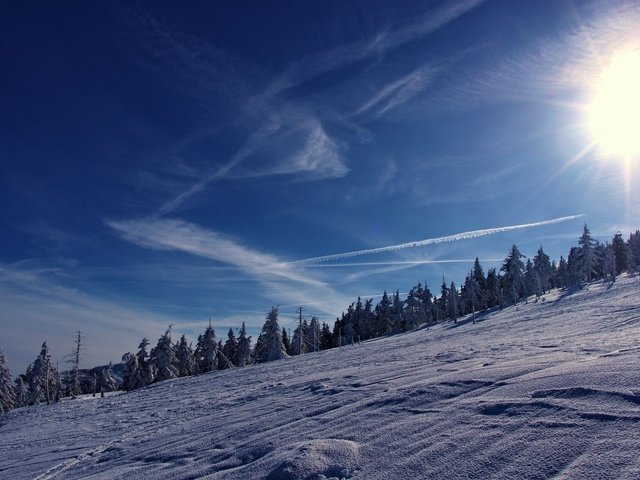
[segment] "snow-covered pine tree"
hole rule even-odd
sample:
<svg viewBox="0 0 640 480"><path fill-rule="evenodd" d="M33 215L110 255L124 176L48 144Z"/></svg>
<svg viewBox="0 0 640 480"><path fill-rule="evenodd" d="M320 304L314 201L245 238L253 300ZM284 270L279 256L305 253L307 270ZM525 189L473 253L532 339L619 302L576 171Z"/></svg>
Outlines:
<svg viewBox="0 0 640 480"><path fill-rule="evenodd" d="M47 345L45 340L42 345L40 354L36 359L28 368L25 377L28 387L29 394L28 401L29 406L44 402L48 403L55 398L56 386L56 378L55 371L52 365Z"/></svg>
<svg viewBox="0 0 640 480"><path fill-rule="evenodd" d="M447 306L448 310L448 315L450 319L453 319L454 323L457 322L458 310L458 293L454 282L452 280L449 293Z"/></svg>
<svg viewBox="0 0 640 480"><path fill-rule="evenodd" d="M179 376L181 377L194 375L196 372L196 359L190 344L187 340L186 336L183 334L177 346L176 352L176 356L179 366Z"/></svg>
<svg viewBox="0 0 640 480"><path fill-rule="evenodd" d="M476 312L478 311L481 304L482 289L476 280L473 269L466 278L464 286L467 306L468 305L472 313L472 323L476 324L475 323L476 317Z"/></svg>
<svg viewBox="0 0 640 480"><path fill-rule="evenodd" d="M397 331L401 330L405 323L404 316L404 302L400 298L399 290L395 291L393 298L391 310L392 326L392 331Z"/></svg>
<svg viewBox="0 0 640 480"><path fill-rule="evenodd" d="M122 362L124 363L123 390L128 391L143 387L144 383L141 378L141 374L138 363L137 356L128 351L122 357ZM94 374L94 386L93 392L95 397L95 389L97 389L97 380Z"/></svg>
<svg viewBox="0 0 640 480"><path fill-rule="evenodd" d="M5 413L16 407L15 391L12 385L10 372L6 364L6 359L3 351L0 349L0 414Z"/></svg>
<svg viewBox="0 0 640 480"><path fill-rule="evenodd" d="M577 272L581 275L581 280L586 279L587 283L591 283L594 278L594 274L596 274L599 260L596 251L597 242L591 237L590 231L585 222L583 232L578 242L579 246Z"/></svg>
<svg viewBox="0 0 640 480"><path fill-rule="evenodd" d="M314 352L320 350L320 341L321 333L319 320L316 316L312 316L308 329L308 338L309 350Z"/></svg>
<svg viewBox="0 0 640 480"><path fill-rule="evenodd" d="M538 272L534 266L534 264L529 258L526 263L525 272L525 294L527 297L532 294L536 296L536 300L540 298L543 292L542 285Z"/></svg>
<svg viewBox="0 0 640 480"><path fill-rule="evenodd" d="M293 333L290 347L291 355L299 355L304 354L310 351L309 326L305 318L301 323L299 322ZM286 352L286 346L285 349Z"/></svg>
<svg viewBox="0 0 640 480"><path fill-rule="evenodd" d="M287 354L291 355L292 354L291 347L291 343L289 339L289 336L285 327L283 327L282 330L282 338L283 344L287 353Z"/></svg>
<svg viewBox="0 0 640 480"><path fill-rule="evenodd" d="M118 390L119 385L117 380L113 374L113 365L110 361L108 365L101 370L98 385L98 390L102 393L112 392Z"/></svg>
<svg viewBox="0 0 640 480"><path fill-rule="evenodd" d="M375 315L376 315L374 332L375 336L384 335L393 330L392 302L385 289L381 300L377 305L375 309Z"/></svg>
<svg viewBox="0 0 640 480"><path fill-rule="evenodd" d="M251 360L251 337L246 335L246 329L244 321L240 330L238 341L238 361L237 366L242 367L249 364Z"/></svg>
<svg viewBox="0 0 640 480"><path fill-rule="evenodd" d="M333 336L330 328L327 323L323 322L321 332L321 350L325 350L333 348L334 344L333 343Z"/></svg>
<svg viewBox="0 0 640 480"><path fill-rule="evenodd" d="M609 277L612 282L614 282L616 278L617 273L616 266L616 259L613 247L609 242L606 242L601 260L603 273L606 281L606 277Z"/></svg>
<svg viewBox="0 0 640 480"><path fill-rule="evenodd" d="M614 236L612 242L612 248L615 260L615 269L617 273L621 273L627 271L629 267L629 246L625 242L622 236L621 232L617 232Z"/></svg>
<svg viewBox="0 0 640 480"><path fill-rule="evenodd" d="M27 383L25 383L23 378L20 374L15 381L14 393L15 391L15 408L19 408L27 406L29 403L29 388Z"/></svg>
<svg viewBox="0 0 640 480"><path fill-rule="evenodd" d="M171 339L171 329L172 325L170 325L165 332L159 339L157 345L150 351L150 359L149 361L155 373L156 381L162 381L179 377L179 371L178 367L179 363L172 346Z"/></svg>
<svg viewBox="0 0 640 480"><path fill-rule="evenodd" d="M138 351L136 355L137 359L138 366L140 373L140 378L142 382L141 386L145 386L150 384L155 381L155 373L153 367L149 361L149 355L147 351L147 348L149 344L149 340L145 336L141 341L138 347Z"/></svg>
<svg viewBox="0 0 640 480"><path fill-rule="evenodd" d="M484 297L486 302L486 306L490 308L495 307L500 305L500 280L495 268L492 268L488 270L486 281L486 287L484 293Z"/></svg>
<svg viewBox="0 0 640 480"><path fill-rule="evenodd" d="M238 366L238 342L236 338L232 328L230 328L228 332L228 337L226 341L222 350L224 355L233 366Z"/></svg>
<svg viewBox="0 0 640 480"><path fill-rule="evenodd" d="M538 276L542 294L547 293L550 287L550 283L552 276L552 265L549 256L544 251L541 245L533 259L533 268Z"/></svg>
<svg viewBox="0 0 640 480"><path fill-rule="evenodd" d="M218 367L218 358L217 354L218 342L210 320L209 325L204 334L199 336L195 351L198 368L198 373L204 373L216 370Z"/></svg>
<svg viewBox="0 0 640 480"><path fill-rule="evenodd" d="M568 285L568 275L567 262L561 255L558 265L554 282L557 288L566 288Z"/></svg>
<svg viewBox="0 0 640 480"><path fill-rule="evenodd" d="M424 306L417 291L417 287L414 286L409 292L405 302L404 317L404 330L411 330L416 328L426 322L426 315L424 310Z"/></svg>
<svg viewBox="0 0 640 480"><path fill-rule="evenodd" d="M503 278L506 285L511 294L512 300L514 305L522 298L525 289L524 270L524 265L521 259L525 257L520 252L517 246L514 243L500 270L506 273Z"/></svg>
<svg viewBox="0 0 640 480"><path fill-rule="evenodd" d="M273 307L267 316L257 343L254 355L256 362L265 362L282 359L288 357L282 342L281 331L278 320L278 307Z"/></svg>

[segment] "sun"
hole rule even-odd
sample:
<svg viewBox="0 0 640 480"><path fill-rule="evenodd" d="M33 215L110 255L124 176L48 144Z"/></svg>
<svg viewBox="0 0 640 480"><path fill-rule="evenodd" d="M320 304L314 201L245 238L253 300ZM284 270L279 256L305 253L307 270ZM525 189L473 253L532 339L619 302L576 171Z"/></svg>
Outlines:
<svg viewBox="0 0 640 480"><path fill-rule="evenodd" d="M600 76L593 99L588 108L588 122L594 137L595 141L606 154L616 156L626 160L640 156L640 49L622 51L616 54Z"/></svg>

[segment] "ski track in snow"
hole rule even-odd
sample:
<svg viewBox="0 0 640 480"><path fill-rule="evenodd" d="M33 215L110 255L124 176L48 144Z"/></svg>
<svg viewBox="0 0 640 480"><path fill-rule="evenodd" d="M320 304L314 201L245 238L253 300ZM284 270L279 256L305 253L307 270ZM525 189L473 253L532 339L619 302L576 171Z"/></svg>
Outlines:
<svg viewBox="0 0 640 480"><path fill-rule="evenodd" d="M49 480L56 479L249 479L286 480L426 478L564 478L587 479L640 478L640 277L620 278L611 286L600 283L574 293L552 292L541 301L484 313L474 326L469 318L332 350L259 365L159 383L142 390L82 401L71 400L48 406L19 409L0 417L0 478Z"/></svg>

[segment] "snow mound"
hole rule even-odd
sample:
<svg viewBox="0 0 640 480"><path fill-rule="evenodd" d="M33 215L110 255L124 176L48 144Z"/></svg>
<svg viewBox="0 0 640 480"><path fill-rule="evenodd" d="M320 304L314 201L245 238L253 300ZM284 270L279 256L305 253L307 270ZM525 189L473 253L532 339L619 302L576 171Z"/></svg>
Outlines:
<svg viewBox="0 0 640 480"><path fill-rule="evenodd" d="M356 443L347 440L331 439L321 439L291 444L277 450L272 454L281 459L279 464L268 475L265 480L324 480L330 478L343 479L350 478L353 471L357 468L359 447Z"/></svg>

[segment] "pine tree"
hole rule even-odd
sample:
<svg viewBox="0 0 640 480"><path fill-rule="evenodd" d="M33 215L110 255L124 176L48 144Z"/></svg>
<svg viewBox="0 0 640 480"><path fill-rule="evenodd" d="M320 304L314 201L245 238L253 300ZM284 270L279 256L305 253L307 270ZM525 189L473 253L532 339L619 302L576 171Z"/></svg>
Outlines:
<svg viewBox="0 0 640 480"><path fill-rule="evenodd" d="M635 273L640 271L640 230L636 230L636 232L632 233L629 238L627 245L629 254L629 273Z"/></svg>
<svg viewBox="0 0 640 480"><path fill-rule="evenodd" d="M413 287L410 291L405 302L404 319L404 330L411 330L416 328L426 322L426 316L423 303L419 296L417 287Z"/></svg>
<svg viewBox="0 0 640 480"><path fill-rule="evenodd" d="M476 297L475 297L477 302L476 309L479 310L485 310L487 307L487 300L485 294L487 287L487 281L480 263L478 257L476 257L474 263L472 273L472 277L476 284L478 289Z"/></svg>
<svg viewBox="0 0 640 480"><path fill-rule="evenodd" d="M447 309L449 318L454 320L454 322L457 322L458 311L457 298L458 294L454 282L451 282L451 285L448 297Z"/></svg>
<svg viewBox="0 0 640 480"><path fill-rule="evenodd" d="M553 275L552 266L549 256L543 251L543 247L541 245L533 259L533 268L538 277L542 294L547 293L550 287L550 282Z"/></svg>
<svg viewBox="0 0 640 480"><path fill-rule="evenodd" d="M212 327L209 321L209 325L204 334L199 336L198 339L195 351L196 360L198 365L198 373L204 373L213 371L218 368L218 359L217 352L218 344L214 329Z"/></svg>
<svg viewBox="0 0 640 480"><path fill-rule="evenodd" d="M281 331L278 320L278 307L273 307L267 315L254 352L254 357L257 362L266 362L289 357L282 342Z"/></svg>
<svg viewBox="0 0 640 480"><path fill-rule="evenodd" d="M320 350L321 336L321 332L319 320L316 316L312 316L309 326L308 332L309 348L311 351L315 352Z"/></svg>
<svg viewBox="0 0 640 480"><path fill-rule="evenodd" d="M614 282L616 278L617 273L616 264L617 264L613 246L608 242L606 242L603 251L601 258L602 262L602 270L605 277L610 277L612 282Z"/></svg>
<svg viewBox="0 0 640 480"><path fill-rule="evenodd" d="M524 274L524 265L521 259L525 257L520 252L517 246L514 243L500 270L505 272L504 280L511 293L514 306L523 295L525 287Z"/></svg>
<svg viewBox="0 0 640 480"><path fill-rule="evenodd" d="M598 259L596 251L597 242L590 236L590 231L585 222L583 230L583 233L578 242L579 246L578 263L577 267L578 267L577 273L581 276L581 280L586 279L587 283L591 283L597 271Z"/></svg>
<svg viewBox="0 0 640 480"><path fill-rule="evenodd" d="M0 349L0 414L5 413L16 407L16 398L13 386L12 385L10 372L6 364L4 352Z"/></svg>
<svg viewBox="0 0 640 480"><path fill-rule="evenodd" d="M56 389L56 376L51 361L47 345L45 340L42 345L40 354L36 359L28 368L25 377L29 391L28 404L33 405L45 402L48 404L54 397Z"/></svg>
<svg viewBox="0 0 640 480"><path fill-rule="evenodd" d="M23 377L19 375L15 381L14 393L15 391L15 408L20 408L29 405L29 387L27 383L25 383Z"/></svg>
<svg viewBox="0 0 640 480"><path fill-rule="evenodd" d="M224 345L222 350L224 355L233 366L238 366L238 342L236 338L232 328L230 328L228 332L228 338Z"/></svg>
<svg viewBox="0 0 640 480"><path fill-rule="evenodd" d="M113 365L110 361L108 365L101 370L98 382L98 387L99 391L103 394L108 392L112 392L118 390L119 385L117 380L113 374Z"/></svg>
<svg viewBox="0 0 640 480"><path fill-rule="evenodd" d="M188 343L186 336L183 334L177 347L176 352L176 358L178 361L179 376L181 377L195 375L197 370L196 365L196 359L190 343Z"/></svg>
<svg viewBox="0 0 640 480"><path fill-rule="evenodd" d="M307 353L310 349L309 348L310 344L309 337L309 326L305 319L294 329L291 341L291 355L299 355ZM285 349L286 352L286 346Z"/></svg>
<svg viewBox="0 0 640 480"><path fill-rule="evenodd" d="M292 355L291 344L290 339L289 341L289 336L285 327L283 327L282 330L282 338L283 344L288 355Z"/></svg>
<svg viewBox="0 0 640 480"><path fill-rule="evenodd" d="M375 311L376 318L375 323L375 335L377 336L384 335L393 330L393 324L392 303L385 289L381 301L377 305Z"/></svg>
<svg viewBox="0 0 640 480"><path fill-rule="evenodd" d="M251 360L251 337L247 337L246 332L245 323L243 322L239 335L238 342L238 361L237 366L242 367L249 364Z"/></svg>
<svg viewBox="0 0 640 480"><path fill-rule="evenodd" d="M557 288L566 288L568 285L568 269L567 262L561 255L558 265L557 269L556 278L554 282Z"/></svg>
<svg viewBox="0 0 640 480"><path fill-rule="evenodd" d="M469 305L472 312L472 323L476 324L475 323L476 317L476 312L482 304L482 289L476 279L477 278L474 273L475 267L466 278L464 286L467 304Z"/></svg>
<svg viewBox="0 0 640 480"><path fill-rule="evenodd" d="M404 325L404 302L400 298L399 289L394 294L392 306L392 330L401 330Z"/></svg>
<svg viewBox="0 0 640 480"><path fill-rule="evenodd" d="M171 342L171 324L159 339L156 346L151 350L149 363L152 366L155 373L155 381L161 381L176 378L179 376L179 371L178 367L179 363Z"/></svg>
<svg viewBox="0 0 640 480"><path fill-rule="evenodd" d="M500 305L500 279L494 267L488 271L485 292L484 296L486 300L487 307L494 307Z"/></svg>
<svg viewBox="0 0 640 480"><path fill-rule="evenodd" d="M321 350L325 350L333 348L334 344L333 343L333 336L330 328L327 323L323 322L321 332Z"/></svg>
<svg viewBox="0 0 640 480"><path fill-rule="evenodd" d="M528 259L526 264L525 271L525 288L527 297L532 294L536 296L536 300L540 298L542 294L542 287L540 277L537 270L536 270L532 261Z"/></svg>
<svg viewBox="0 0 640 480"><path fill-rule="evenodd" d="M147 352L147 347L149 343L148 339L144 336L138 347L138 351L136 355L137 359L138 366L140 373L140 378L142 382L141 386L145 386L150 384L155 381L155 373L153 367L149 361L149 355Z"/></svg>
<svg viewBox="0 0 640 480"><path fill-rule="evenodd" d="M615 269L617 273L621 273L627 271L629 268L629 249L623 238L621 233L617 232L614 236L612 242L612 248L615 261Z"/></svg>

